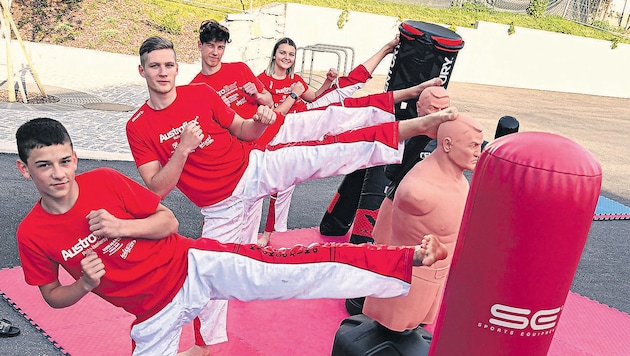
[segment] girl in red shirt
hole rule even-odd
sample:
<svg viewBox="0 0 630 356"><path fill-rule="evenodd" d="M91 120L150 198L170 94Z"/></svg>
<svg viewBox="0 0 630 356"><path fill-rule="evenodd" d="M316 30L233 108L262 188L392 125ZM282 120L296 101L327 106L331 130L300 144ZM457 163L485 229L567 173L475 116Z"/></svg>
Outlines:
<svg viewBox="0 0 630 356"><path fill-rule="evenodd" d="M261 73L257 77L272 97L275 109L285 115L323 107L343 101L346 97L350 97L370 79L373 71L386 55L391 53L399 42L398 35L366 61L355 68L346 76L339 78L336 70L330 67L325 80L317 91L313 90L300 75L295 73L295 65L297 46L291 38L286 37L277 41L273 48L269 64L266 70ZM267 218L264 231L257 243L262 246L267 246L271 235L275 231L286 231L288 213L294 186L286 190L273 195L270 198ZM282 125L281 121L275 125Z"/></svg>

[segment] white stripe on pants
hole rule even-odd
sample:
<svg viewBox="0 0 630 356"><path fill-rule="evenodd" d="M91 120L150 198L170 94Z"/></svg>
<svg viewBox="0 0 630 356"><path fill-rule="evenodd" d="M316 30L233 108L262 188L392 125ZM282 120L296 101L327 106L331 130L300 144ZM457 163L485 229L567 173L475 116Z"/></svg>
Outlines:
<svg viewBox="0 0 630 356"><path fill-rule="evenodd" d="M291 187L285 190L281 191L277 193L276 201L274 205L275 212L274 231L279 232L283 232L287 231L287 227L289 210L293 193L295 189L295 186L291 186Z"/></svg>
<svg viewBox="0 0 630 356"><path fill-rule="evenodd" d="M334 135L354 129L362 127L377 125L382 123L395 121L395 114L373 107L349 107L331 106L323 110L315 110L290 114L286 115L284 123L269 144L271 146L283 143L317 140L321 138L325 135Z"/></svg>
<svg viewBox="0 0 630 356"><path fill-rule="evenodd" d="M247 168L233 192L232 196L214 205L204 207L200 210L204 216L202 236L216 239L223 242L252 243L256 242L262 214L263 198L310 179L324 178L342 174L347 174L363 168L400 162L402 158L403 144L399 142L397 150L379 142L362 141L349 143L338 143L306 146L292 145L273 150L251 151ZM337 134L357 128L395 120L394 115L374 107L356 108L330 107L323 111L314 111L315 115L310 112L288 115L283 126L270 145L319 139L327 134ZM207 309L225 309L224 313L205 312L200 315L202 337L207 345L211 345L213 341L227 339L227 331L217 325L224 325L227 314L227 301L212 301L208 304Z"/></svg>
<svg viewBox="0 0 630 356"><path fill-rule="evenodd" d="M300 299L327 298L352 298L360 296L373 296L387 298L408 294L410 284L401 280L343 263L331 262L300 263L296 264L266 263L233 253L191 248L188 252L188 266L187 277L182 287L169 304L147 320L132 326L130 334L136 345L133 355L175 355L178 350L182 328L190 322L216 298L237 299L245 301L295 298ZM328 277L322 279L322 274Z"/></svg>

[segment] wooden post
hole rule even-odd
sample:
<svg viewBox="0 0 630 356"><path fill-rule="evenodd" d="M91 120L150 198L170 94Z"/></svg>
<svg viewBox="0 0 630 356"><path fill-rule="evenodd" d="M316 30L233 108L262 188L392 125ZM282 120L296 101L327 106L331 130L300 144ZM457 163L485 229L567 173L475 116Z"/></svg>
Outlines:
<svg viewBox="0 0 630 356"><path fill-rule="evenodd" d="M11 36L10 29L7 24L8 24L7 14L4 10L6 7L6 1L2 1L3 18L1 26L3 36L5 37L6 43L7 70L7 82L8 102L15 102L16 100L15 92L14 87L13 64L11 50Z"/></svg>
<svg viewBox="0 0 630 356"><path fill-rule="evenodd" d="M0 6L2 7L3 19L1 26L2 28L2 32L6 39L7 53L7 77L8 97L10 102L16 102L13 75L14 77L11 47L11 33L15 34L17 40L27 61L30 70L42 96L46 96L44 88L40 81L36 71L32 63L31 59L19 33L18 29L12 17L10 10L10 4L8 0L0 0ZM24 97L24 101L26 102L26 97Z"/></svg>

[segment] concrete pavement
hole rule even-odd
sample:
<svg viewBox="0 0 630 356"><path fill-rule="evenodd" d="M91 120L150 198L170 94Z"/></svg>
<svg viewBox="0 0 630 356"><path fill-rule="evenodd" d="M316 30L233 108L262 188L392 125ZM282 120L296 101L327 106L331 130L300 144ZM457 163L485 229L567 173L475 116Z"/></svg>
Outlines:
<svg viewBox="0 0 630 356"><path fill-rule="evenodd" d="M126 122L133 112L126 112L86 109L83 105L92 103L117 104L138 108L147 98L144 80L137 73L138 58L134 57L86 50L62 49L53 46L44 48L51 53L51 60L34 63L46 90L62 99L59 103L31 105L0 103L0 153L0 172L3 188L0 192L1 213L0 243L3 252L0 257L0 269L19 265L14 238L16 226L38 197L31 182L25 182L15 170L15 130L24 122L32 118L44 116L58 119L68 128L80 158L80 171L100 166L111 166L139 181L139 177L131 159L124 130ZM630 246L630 221L600 221L594 223L572 287L573 291L628 313L630 309L628 274L630 261L626 252ZM504 101L500 107L489 97L478 99L475 95L480 87L465 87L453 82L449 88L460 109L475 114L488 110L488 105L502 114L515 114L521 121L523 131L536 127L553 127L553 131L569 136L586 145L589 150L596 151L603 164L605 174L618 168L627 173L628 167L619 160L619 150L623 150L623 142L607 141L601 152L588 141L583 140L579 132L561 131L576 122L588 122L589 112L582 119L572 114L570 118L559 117L560 123L553 121L539 101L533 109L519 101ZM293 200L289 224L293 228L317 226L322 215L340 180L336 177L299 185ZM30 323L14 310L4 300L0 300L0 316L11 320L22 329L23 336L0 341L1 355L61 355ZM198 209L176 191L165 202L177 215L184 235L198 236L200 217ZM603 193L627 205L630 201L623 179L627 175L621 174L622 180L619 188L612 183L605 185ZM199 69L199 64L181 64L178 84L186 84ZM616 131L627 132L628 116L615 113ZM494 87L489 90L492 97L500 97L501 93L508 93L515 98L518 94L504 88ZM483 116L487 130L492 131L499 115ZM585 135L598 137L601 142L605 134L596 131L596 122ZM598 97L575 100L574 107L581 101L590 100L597 107ZM554 101L550 93L541 93L550 101ZM382 88L382 83L376 81L375 85ZM607 139L615 138L606 134Z"/></svg>
<svg viewBox="0 0 630 356"><path fill-rule="evenodd" d="M57 103L25 105L19 102L13 103L0 103L0 152L16 152L14 140L15 130L24 122L34 118L44 116L56 119L63 123L71 134L79 156L86 158L132 160L125 134L125 125L132 113L144 103L148 97L145 80L138 73L139 58L134 56L28 42L26 44L36 73L47 94L60 99ZM177 84L187 84L200 69L200 65L180 63ZM19 76L25 79L30 92L40 93L32 74L28 69L22 69ZM25 62L25 58L14 42L13 56L15 61ZM0 72L7 72L6 61L0 61ZM100 106L106 109L110 108L115 110L88 109L91 106ZM0 88L5 89L7 83L1 83ZM119 111L124 107L133 111ZM21 66L13 64L16 69Z"/></svg>

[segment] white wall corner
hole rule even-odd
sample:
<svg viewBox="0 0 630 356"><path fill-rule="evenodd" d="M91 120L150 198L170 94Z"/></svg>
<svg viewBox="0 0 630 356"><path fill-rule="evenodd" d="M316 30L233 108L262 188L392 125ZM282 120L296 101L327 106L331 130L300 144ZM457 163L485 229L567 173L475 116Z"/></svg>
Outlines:
<svg viewBox="0 0 630 356"><path fill-rule="evenodd" d="M279 25L277 20L279 16L273 15L261 15L258 22L259 24L259 28L261 29L260 33L260 37L265 38L274 38L277 33L277 29Z"/></svg>
<svg viewBox="0 0 630 356"><path fill-rule="evenodd" d="M284 16L284 14L286 10L286 4L272 3L262 7L260 10L261 13L266 14L278 16Z"/></svg>
<svg viewBox="0 0 630 356"><path fill-rule="evenodd" d="M229 14L225 17L227 22L240 21L253 21L257 18L255 12L251 12L253 13L243 13Z"/></svg>

